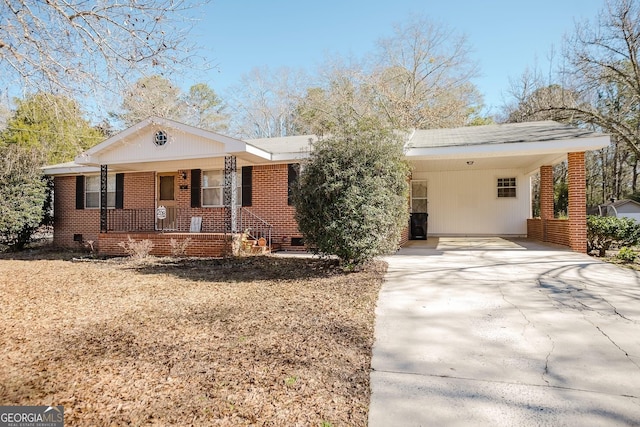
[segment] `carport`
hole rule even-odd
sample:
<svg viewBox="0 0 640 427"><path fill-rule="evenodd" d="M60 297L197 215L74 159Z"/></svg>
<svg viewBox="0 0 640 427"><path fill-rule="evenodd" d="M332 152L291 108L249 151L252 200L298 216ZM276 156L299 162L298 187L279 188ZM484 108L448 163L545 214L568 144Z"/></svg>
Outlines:
<svg viewBox="0 0 640 427"><path fill-rule="evenodd" d="M610 136L548 121L446 129L417 130L410 135L406 144L406 157L412 166L411 187L411 213L428 213L429 236L475 236L490 235L524 237L565 245L579 252L586 252L586 209L584 152L606 147L610 141ZM552 166L564 160L568 161L569 210L567 219L555 219L553 207L553 183ZM540 172L541 182L541 218L532 218L531 198L531 177Z"/></svg>

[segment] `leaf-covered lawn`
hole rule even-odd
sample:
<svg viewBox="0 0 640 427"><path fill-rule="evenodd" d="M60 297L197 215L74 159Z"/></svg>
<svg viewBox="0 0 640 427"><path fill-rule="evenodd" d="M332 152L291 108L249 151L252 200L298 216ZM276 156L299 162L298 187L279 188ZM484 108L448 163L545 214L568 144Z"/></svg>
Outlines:
<svg viewBox="0 0 640 427"><path fill-rule="evenodd" d="M366 426L370 391L369 376L375 305L385 267L381 262L360 272L343 273L333 262L307 258L257 257L218 260L158 259L142 265L123 260L75 262L50 255L47 259L0 259L0 402L5 405L65 405L65 425L185 425Z"/></svg>

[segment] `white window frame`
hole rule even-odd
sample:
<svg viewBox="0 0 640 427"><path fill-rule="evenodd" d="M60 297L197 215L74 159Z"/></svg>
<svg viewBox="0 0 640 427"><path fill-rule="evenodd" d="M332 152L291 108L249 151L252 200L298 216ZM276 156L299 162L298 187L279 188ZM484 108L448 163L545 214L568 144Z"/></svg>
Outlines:
<svg viewBox="0 0 640 427"><path fill-rule="evenodd" d="M100 175L85 175L84 199L85 209L101 209L100 184ZM107 208L115 208L116 204L116 179L115 175L107 175L107 202L108 200ZM88 202L88 194L98 194L98 201L97 206L89 206L87 202ZM97 190L90 190L89 180L97 180Z"/></svg>
<svg viewBox="0 0 640 427"><path fill-rule="evenodd" d="M414 199L417 200L424 200L426 204L428 211L428 184L427 180L423 179L418 179L414 180L410 180L410 208L412 213L426 213L426 212L414 210ZM422 196L416 197L414 196L413 191L413 183L424 183L427 190L427 195L423 197Z"/></svg>
<svg viewBox="0 0 640 427"><path fill-rule="evenodd" d="M496 194L497 198L502 199L512 199L517 198L518 193L517 184L517 177L500 177L496 179ZM512 189L513 194L510 193ZM506 191L500 191L502 190L508 190Z"/></svg>
<svg viewBox="0 0 640 427"><path fill-rule="evenodd" d="M224 170L216 169L211 170L203 170L202 174L201 193L202 207L224 207ZM205 204L205 190L214 190L219 188L220 194L220 198L221 204L217 205L211 205ZM221 177L220 185L210 186L205 186L205 175L211 172L216 172L220 173L220 179ZM241 171L236 171L237 195L236 205L241 207L242 203L242 176Z"/></svg>

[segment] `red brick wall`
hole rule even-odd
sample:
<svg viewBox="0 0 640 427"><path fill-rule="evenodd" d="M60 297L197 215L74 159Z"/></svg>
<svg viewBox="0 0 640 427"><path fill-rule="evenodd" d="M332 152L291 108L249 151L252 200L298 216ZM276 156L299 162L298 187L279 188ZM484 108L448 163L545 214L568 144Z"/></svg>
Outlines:
<svg viewBox="0 0 640 427"><path fill-rule="evenodd" d="M155 208L155 174L152 172L144 172L142 173L128 173L124 175L124 209Z"/></svg>
<svg viewBox="0 0 640 427"><path fill-rule="evenodd" d="M99 209L89 209L77 210L75 198L76 184L76 176L54 177L54 245L61 247L80 247L79 242L74 242L73 237L74 234L82 234L83 240L86 241L91 240L97 243L100 224L100 214Z"/></svg>
<svg viewBox="0 0 640 427"><path fill-rule="evenodd" d="M76 193L76 176L63 176L54 178L54 245L61 247L77 247L81 244L73 241L73 234L82 234L83 240L87 241L91 240L97 243L100 229L100 209L76 209L75 197ZM153 172L138 173L124 174L124 209L155 208L155 176Z"/></svg>
<svg viewBox="0 0 640 427"><path fill-rule="evenodd" d="M126 255L122 247L118 246L120 242L127 242L129 238L138 241L147 239L152 241L154 245L150 253L151 255L160 256L171 256L171 238L179 243L183 242L187 239L191 239L186 248L186 256L209 257L218 257L230 252L231 248L229 239L230 235L203 233L100 233L98 242L99 242L100 253L111 255Z"/></svg>
<svg viewBox="0 0 640 427"><path fill-rule="evenodd" d="M569 199L568 203L569 229L569 237L570 247L575 251L585 253L587 252L587 233L586 210L586 175L584 159L584 152L573 152L568 154L568 185Z"/></svg>
<svg viewBox="0 0 640 427"><path fill-rule="evenodd" d="M544 241L544 227L543 220L539 218L527 219L527 237L535 240Z"/></svg>
<svg viewBox="0 0 640 427"><path fill-rule="evenodd" d="M546 229L546 241L552 243L566 246L570 246L569 237L569 221L565 219L551 219L546 221L545 227Z"/></svg>
<svg viewBox="0 0 640 427"><path fill-rule="evenodd" d="M288 167L286 163L277 165L255 166L253 170L252 206L245 208L272 225L275 239L283 241L283 248L290 248L291 237L301 237L294 216L295 209L287 204ZM84 240L98 241L100 209L75 210L75 176L55 177L55 211L54 244L63 247L71 247L80 245L73 241L73 234L82 234ZM185 169L186 175L185 179L179 173L177 179L177 205L180 215L178 220L180 229L188 230L192 216L201 216L203 220L203 231L221 230L224 226L224 208L191 208L190 171ZM124 177L124 209L155 208L156 178L152 171L142 173L127 173ZM101 244L110 244L108 239L101 238Z"/></svg>
<svg viewBox="0 0 640 427"><path fill-rule="evenodd" d="M291 248L290 243L292 237L301 237L295 218L295 211L294 207L288 205L288 164L278 164L276 165L253 166L253 181L252 206L247 208L251 212L273 225L274 237L279 240L283 240L283 248L287 249Z"/></svg>

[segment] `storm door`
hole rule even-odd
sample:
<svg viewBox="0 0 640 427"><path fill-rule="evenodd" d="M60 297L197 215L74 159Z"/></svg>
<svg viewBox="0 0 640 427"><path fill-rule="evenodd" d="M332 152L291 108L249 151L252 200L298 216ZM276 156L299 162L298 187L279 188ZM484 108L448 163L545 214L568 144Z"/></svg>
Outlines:
<svg viewBox="0 0 640 427"><path fill-rule="evenodd" d="M177 177L177 173L162 173L157 175L157 197L156 206L161 209L156 209L156 229L173 231L177 230L176 222L177 214L177 188L176 190ZM165 208L163 213L161 207Z"/></svg>

